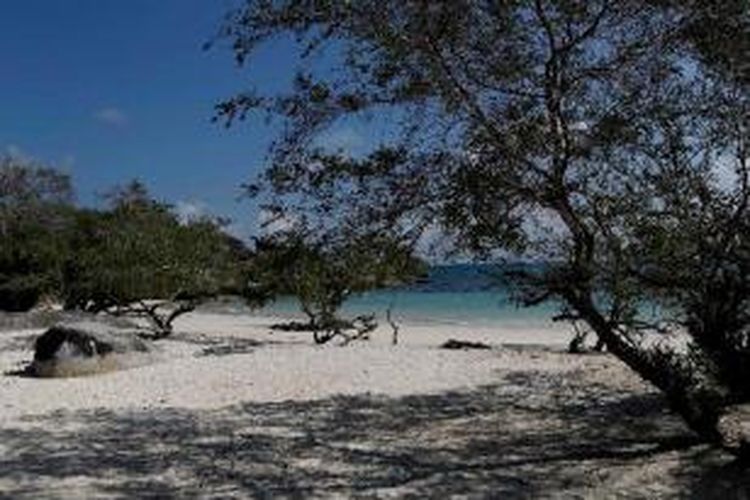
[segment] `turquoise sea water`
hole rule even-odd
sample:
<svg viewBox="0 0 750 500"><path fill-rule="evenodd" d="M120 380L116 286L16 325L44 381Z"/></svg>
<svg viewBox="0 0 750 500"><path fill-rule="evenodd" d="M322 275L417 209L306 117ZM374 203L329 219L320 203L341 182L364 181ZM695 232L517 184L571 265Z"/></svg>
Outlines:
<svg viewBox="0 0 750 500"><path fill-rule="evenodd" d="M510 325L549 324L557 309L555 304L550 303L531 308L520 308L512 301L508 287L498 278L497 267L482 265L458 264L432 267L426 278L415 284L370 292L353 297L346 302L341 313L345 316L374 313L382 318L389 307L395 319L421 323L464 324L499 324ZM259 312L283 316L301 316L297 302L291 298L281 298Z"/></svg>

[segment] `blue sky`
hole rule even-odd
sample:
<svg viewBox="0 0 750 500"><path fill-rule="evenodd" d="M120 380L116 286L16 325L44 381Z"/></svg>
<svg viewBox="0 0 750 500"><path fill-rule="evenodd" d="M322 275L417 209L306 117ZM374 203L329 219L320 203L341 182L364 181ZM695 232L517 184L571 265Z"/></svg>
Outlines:
<svg viewBox="0 0 750 500"><path fill-rule="evenodd" d="M235 3L229 0L2 0L0 8L0 151L27 156L55 165L72 175L81 203L92 204L96 193L136 177L146 182L156 196L188 208L193 206L235 219L235 232L248 233L256 217L250 203L237 203L241 183L251 178L263 164L265 151L274 131L260 122L227 129L211 122L215 102L247 87L250 81L269 88L284 80L292 60L288 48L281 45L267 49L258 56L252 70L236 68L230 52L225 49L201 50L218 28L222 15Z"/></svg>

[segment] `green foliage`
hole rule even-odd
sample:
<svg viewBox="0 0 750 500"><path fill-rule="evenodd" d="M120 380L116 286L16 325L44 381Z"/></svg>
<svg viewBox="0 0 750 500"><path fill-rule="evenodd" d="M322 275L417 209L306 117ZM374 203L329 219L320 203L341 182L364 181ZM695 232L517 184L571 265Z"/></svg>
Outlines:
<svg viewBox="0 0 750 500"><path fill-rule="evenodd" d="M249 253L242 243L224 233L220 224L207 218L181 222L168 205L153 200L144 185L135 181L108 194L109 207L105 210L80 209L73 205L72 188L68 177L52 169L11 158L2 158L0 164L0 310L24 311L30 309L45 295L63 301L66 307L95 311L130 312L148 316L159 330L168 331L175 311L183 312L193 308L199 300L221 293L238 293L243 287L243 267ZM157 314L153 301L168 308L166 316Z"/></svg>
<svg viewBox="0 0 750 500"><path fill-rule="evenodd" d="M67 252L67 238L73 213L72 202L72 188L68 177L52 169L10 157L0 158L0 260L0 310L23 311L32 308L44 294L53 294L59 285L64 258Z"/></svg>
<svg viewBox="0 0 750 500"><path fill-rule="evenodd" d="M104 211L82 211L78 213L72 245L75 250L66 264L63 291L66 306L96 311L125 306L144 300L196 300L239 288L240 263L228 237L222 231L220 226L207 218L182 223L167 205L151 199L144 187L136 182L110 195L111 209Z"/></svg>

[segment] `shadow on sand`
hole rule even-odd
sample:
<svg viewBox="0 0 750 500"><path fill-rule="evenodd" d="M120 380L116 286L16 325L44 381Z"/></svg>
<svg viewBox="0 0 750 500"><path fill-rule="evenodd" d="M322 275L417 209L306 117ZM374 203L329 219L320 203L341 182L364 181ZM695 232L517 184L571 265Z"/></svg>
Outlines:
<svg viewBox="0 0 750 500"><path fill-rule="evenodd" d="M331 497L398 496L444 498L454 495L503 498L749 498L750 473L726 456L697 443L680 422L666 413L662 399L656 394L622 395L605 388L532 371L508 375L501 384L460 392L397 398L373 397L339 397L316 401L235 405L215 412L162 409L125 412L91 411L28 417L24 429L0 429L0 497L55 498L62 496L105 497Z"/></svg>

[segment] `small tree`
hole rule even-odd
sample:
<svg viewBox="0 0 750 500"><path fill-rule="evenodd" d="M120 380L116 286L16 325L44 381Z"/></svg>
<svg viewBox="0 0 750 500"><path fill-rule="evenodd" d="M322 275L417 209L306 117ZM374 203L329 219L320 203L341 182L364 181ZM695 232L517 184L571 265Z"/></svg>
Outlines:
<svg viewBox="0 0 750 500"><path fill-rule="evenodd" d="M389 286L409 280L424 270L421 262L414 258L407 247L376 236L365 237L361 236L357 239L339 239L330 234L322 238L312 239L301 230L293 230L256 240L256 250L251 269L253 287L248 295L251 301L269 301L280 295L291 295L298 299L303 313L309 318L306 324L290 323L280 328L311 330L316 343L324 343L336 337L344 337L344 344L356 338L363 338L377 327L373 315L361 315L351 319L340 318L338 311L348 298L372 289ZM348 334L346 330L354 330L355 334Z"/></svg>
<svg viewBox="0 0 750 500"><path fill-rule="evenodd" d="M78 216L77 227L72 245L75 250L66 264L63 292L66 308L148 318L158 339L171 334L173 321L181 315L191 311L202 301L223 291L240 289L238 256L231 240L216 223L206 218L182 223L168 205L152 200L142 183L134 182L125 188L117 189L109 196L111 209L103 211L81 211Z"/></svg>

